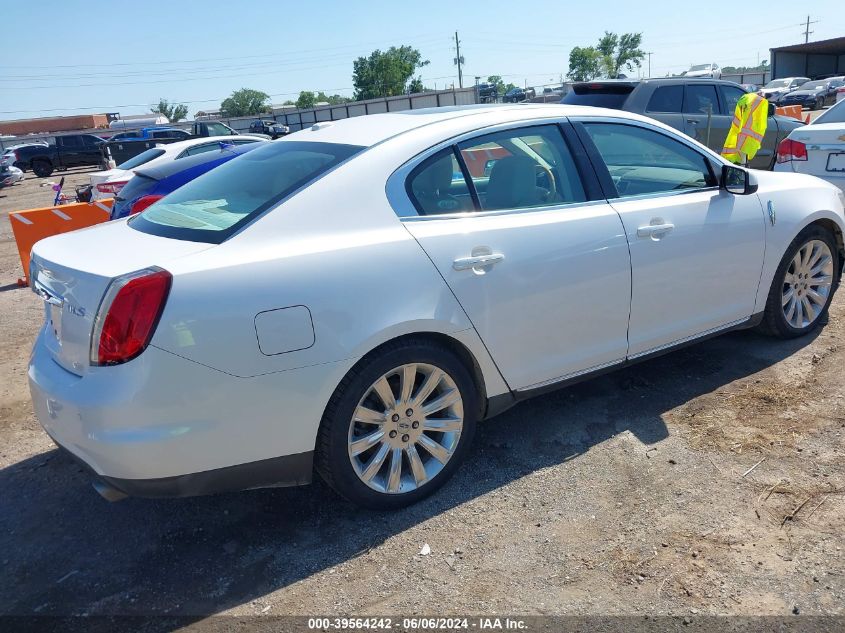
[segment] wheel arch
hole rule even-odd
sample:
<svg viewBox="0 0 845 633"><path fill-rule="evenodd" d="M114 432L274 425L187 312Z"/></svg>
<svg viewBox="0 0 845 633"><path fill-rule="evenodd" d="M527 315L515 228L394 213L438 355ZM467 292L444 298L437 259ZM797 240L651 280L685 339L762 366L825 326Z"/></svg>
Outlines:
<svg viewBox="0 0 845 633"><path fill-rule="evenodd" d="M430 343L444 347L455 354L469 372L477 389L479 406L478 419L482 419L487 412L488 394L488 384L480 363L476 356L465 343L454 336L443 332L429 330L404 333L385 340L374 347L360 358L349 370L345 376L356 371L361 366L380 354L384 350L399 343L415 341L414 342Z"/></svg>

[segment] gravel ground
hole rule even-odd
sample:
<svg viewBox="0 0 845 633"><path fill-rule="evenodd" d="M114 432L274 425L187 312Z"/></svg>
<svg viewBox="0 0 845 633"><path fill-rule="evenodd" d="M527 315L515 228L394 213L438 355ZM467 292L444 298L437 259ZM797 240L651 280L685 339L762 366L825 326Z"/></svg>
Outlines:
<svg viewBox="0 0 845 633"><path fill-rule="evenodd" d="M30 175L24 184L0 191L0 575L0 614L47 615L179 614L201 618L210 615L351 614L742 615L843 614L845 591L843 560L845 505L845 390L843 384L845 304L841 293L832 306L830 324L815 336L784 343L749 332L734 333L520 405L481 426L467 463L438 495L410 509L384 515L348 506L319 482L304 488L255 491L183 500L128 500L112 505L93 493L88 476L57 452L33 416L25 375L28 353L43 310L36 296L14 284L21 273L6 213L49 203L51 192ZM74 172L66 182L85 182L85 172Z"/></svg>

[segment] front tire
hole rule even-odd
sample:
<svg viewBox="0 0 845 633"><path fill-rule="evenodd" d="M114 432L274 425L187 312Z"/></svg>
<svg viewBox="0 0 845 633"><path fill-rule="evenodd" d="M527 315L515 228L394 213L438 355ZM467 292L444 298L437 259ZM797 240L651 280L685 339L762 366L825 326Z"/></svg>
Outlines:
<svg viewBox="0 0 845 633"><path fill-rule="evenodd" d="M432 494L451 477L463 461L475 431L479 397L472 376L460 358L446 346L425 340L409 339L388 344L359 362L338 386L325 411L318 436L315 468L335 491L357 505L376 510L392 510L408 506Z"/></svg>
<svg viewBox="0 0 845 633"><path fill-rule="evenodd" d="M840 277L840 264L839 253L835 238L829 231L817 225L811 225L803 230L790 244L775 274L768 297L761 329L768 334L787 339L805 335L817 329L824 321Z"/></svg>

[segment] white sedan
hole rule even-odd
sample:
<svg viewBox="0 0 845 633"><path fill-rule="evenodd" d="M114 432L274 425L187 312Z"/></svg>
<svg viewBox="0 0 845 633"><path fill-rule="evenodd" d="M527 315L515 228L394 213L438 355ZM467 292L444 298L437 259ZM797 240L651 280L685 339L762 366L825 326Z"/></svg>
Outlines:
<svg viewBox="0 0 845 633"><path fill-rule="evenodd" d="M134 175L134 170L140 167L151 168L170 161L202 153L219 149L221 143L238 145L260 141L265 139L254 135L229 135L225 136L195 138L168 144L159 144L131 158L112 169L90 173L89 178L92 188L92 200L115 197L126 184Z"/></svg>
<svg viewBox="0 0 845 633"><path fill-rule="evenodd" d="M794 129L778 146L775 171L810 174L828 181L845 191L845 101L840 101L808 125Z"/></svg>
<svg viewBox="0 0 845 633"><path fill-rule="evenodd" d="M842 192L813 176L745 171L678 132L653 120L616 110L556 105L522 105L426 109L324 122L241 156L199 177L132 218L42 240L33 249L31 280L45 303L45 322L34 346L28 374L35 410L47 434L92 470L104 496L181 496L255 487L308 483L316 470L343 496L368 508L395 508L417 501L443 485L466 456L478 420L495 415L515 402L728 330L757 326L778 337L802 336L821 326L840 277L844 225Z"/></svg>

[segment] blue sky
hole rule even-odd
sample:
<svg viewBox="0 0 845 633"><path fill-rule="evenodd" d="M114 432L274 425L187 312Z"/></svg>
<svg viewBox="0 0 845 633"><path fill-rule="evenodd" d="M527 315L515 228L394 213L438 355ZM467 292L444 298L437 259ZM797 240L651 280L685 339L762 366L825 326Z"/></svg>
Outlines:
<svg viewBox="0 0 845 633"><path fill-rule="evenodd" d="M2 12L3 54L0 58L0 120L73 113L117 111L128 114L144 112L161 97L188 104L190 112L215 107L236 88L251 87L270 94L275 104L296 96L300 90L318 90L352 96L352 60L375 49L411 43L431 62L419 71L426 86L441 88L457 81L453 34L458 30L465 64L465 86L477 75L499 74L517 84L540 85L555 82L566 72L570 48L594 44L604 31L644 33L643 49L651 52L652 76L681 71L691 63L716 62L722 65L753 65L768 57L769 48L803 41L803 22L811 12L811 40L845 36L845 14L841 0L815 0L809 4L781 1L753 4L712 0L705 3L654 1L644 3L597 0L582 3L557 0L507 1L493 0L404 2L315 0L308 2L144 2L63 0L48 5L6 1Z"/></svg>

